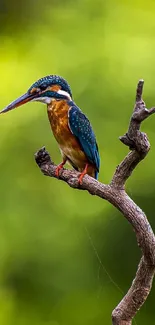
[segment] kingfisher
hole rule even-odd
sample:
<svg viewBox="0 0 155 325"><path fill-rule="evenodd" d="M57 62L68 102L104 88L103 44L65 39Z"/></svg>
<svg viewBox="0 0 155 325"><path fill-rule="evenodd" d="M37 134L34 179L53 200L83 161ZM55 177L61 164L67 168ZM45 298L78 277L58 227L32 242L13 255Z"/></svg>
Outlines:
<svg viewBox="0 0 155 325"><path fill-rule="evenodd" d="M60 171L67 161L75 170L80 172L80 176L78 176L78 183L81 184L85 173L97 180L100 166L100 159L98 147L96 140L96 138L91 125L88 119L78 106L74 102L71 89L67 81L62 77L55 75L50 75L42 78L33 83L26 93L6 106L0 113L4 113L24 104L33 101L38 101L47 105L47 113L53 134L59 146L62 157L62 162L57 166L55 174L58 178Z"/></svg>

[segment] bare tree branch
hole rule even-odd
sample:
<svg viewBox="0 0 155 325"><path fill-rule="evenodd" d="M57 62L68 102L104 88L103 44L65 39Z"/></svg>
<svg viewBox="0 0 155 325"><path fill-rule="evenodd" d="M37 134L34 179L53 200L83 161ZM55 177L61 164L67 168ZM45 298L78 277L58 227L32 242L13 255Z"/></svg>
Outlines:
<svg viewBox="0 0 155 325"><path fill-rule="evenodd" d="M142 251L142 255L135 278L132 283L130 288L127 293L112 313L112 321L113 325L132 325L132 320L147 298L147 297L150 292L155 271L155 237L150 225L145 214L127 194L125 190L125 183L139 162L145 158L150 149L150 144L146 134L140 131L141 122L143 121L155 112L155 108L147 109L143 100L142 99L142 95L144 80L139 80L136 93L136 101L127 132L124 136L120 137L121 142L128 146L131 150L124 159L117 167L110 184L103 184L87 175L83 179L82 185L77 184L79 172L63 169L60 174L59 179L64 181L73 188L86 190L90 193L108 201L120 211L132 226L136 234L137 242ZM36 153L35 158L38 165L44 175L52 177L55 177L56 165L52 162L48 153L43 147Z"/></svg>

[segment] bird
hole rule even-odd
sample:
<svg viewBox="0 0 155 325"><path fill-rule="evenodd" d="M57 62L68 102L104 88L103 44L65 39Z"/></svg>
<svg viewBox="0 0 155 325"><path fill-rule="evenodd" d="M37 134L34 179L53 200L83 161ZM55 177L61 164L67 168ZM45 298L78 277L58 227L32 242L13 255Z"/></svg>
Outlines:
<svg viewBox="0 0 155 325"><path fill-rule="evenodd" d="M62 162L56 167L55 176L60 177L60 171L67 162L77 171L80 172L77 183L82 184L83 178L86 174L98 180L98 176L100 165L100 158L99 151L95 135L89 120L79 107L74 102L71 89L69 84L63 77L56 75L48 75L34 82L24 95L21 96L12 102L10 104L0 111L0 114L5 113L28 102L36 101L41 102L47 105L47 113L53 134L58 144L62 157Z"/></svg>

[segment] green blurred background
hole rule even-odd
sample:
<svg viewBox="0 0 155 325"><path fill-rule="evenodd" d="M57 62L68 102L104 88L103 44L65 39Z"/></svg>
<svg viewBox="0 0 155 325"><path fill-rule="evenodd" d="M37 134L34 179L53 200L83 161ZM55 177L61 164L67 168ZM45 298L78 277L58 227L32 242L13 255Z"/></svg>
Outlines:
<svg viewBox="0 0 155 325"><path fill-rule="evenodd" d="M111 325L111 313L129 287L135 274L140 255L132 228L118 211L106 202L85 192L75 191L62 182L43 176L34 162L34 153L45 144L56 164L61 160L58 147L52 135L46 113L46 107L40 103L31 103L0 117L0 178L1 182L0 195L0 324L7 325L46 325ZM137 80L143 77L145 81L144 98L148 107L155 105L154 77L155 73L155 1L91 0L62 1L50 0L43 0L12 1L0 0L0 109L26 91L35 80L49 74L60 74L70 83L75 101L89 117L95 131L100 149L101 163L100 181L109 182L116 166L129 150L119 142L118 137L126 132L133 107ZM148 156L137 168L128 183L128 193L147 214L153 228L155 229L154 211L155 207L155 168L154 164L155 150L154 116L143 123L143 130L148 133L152 147ZM138 324L155 324L154 306L155 296L155 288L153 288L147 301L135 319Z"/></svg>

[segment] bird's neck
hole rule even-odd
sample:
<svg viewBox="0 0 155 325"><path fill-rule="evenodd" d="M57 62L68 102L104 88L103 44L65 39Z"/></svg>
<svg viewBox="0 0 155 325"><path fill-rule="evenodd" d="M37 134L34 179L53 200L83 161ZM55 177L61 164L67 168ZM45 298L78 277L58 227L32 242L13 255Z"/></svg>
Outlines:
<svg viewBox="0 0 155 325"><path fill-rule="evenodd" d="M49 117L51 116L51 118L55 116L57 116L57 118L62 115L66 110L67 112L69 108L68 101L69 100L64 99L66 100L52 100L52 102L51 103L47 105L47 109Z"/></svg>
<svg viewBox="0 0 155 325"><path fill-rule="evenodd" d="M65 106L67 109L67 105L69 108L70 104L69 106L70 102L70 100L66 99L58 99L60 100L56 99L53 99L50 104L47 104L47 109L48 113L50 111L57 111L57 112L64 108Z"/></svg>
<svg viewBox="0 0 155 325"><path fill-rule="evenodd" d="M48 110L52 110L57 106L59 106L63 104L64 102L65 101L67 100L59 100L53 98L49 104L47 104L47 108Z"/></svg>

